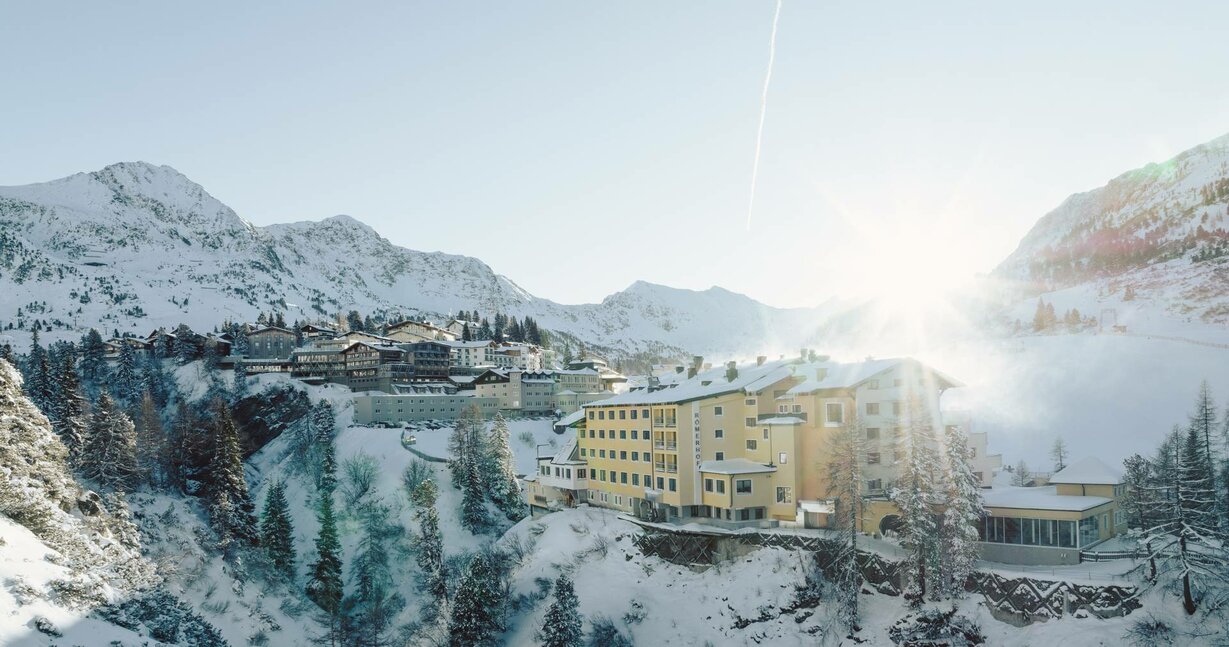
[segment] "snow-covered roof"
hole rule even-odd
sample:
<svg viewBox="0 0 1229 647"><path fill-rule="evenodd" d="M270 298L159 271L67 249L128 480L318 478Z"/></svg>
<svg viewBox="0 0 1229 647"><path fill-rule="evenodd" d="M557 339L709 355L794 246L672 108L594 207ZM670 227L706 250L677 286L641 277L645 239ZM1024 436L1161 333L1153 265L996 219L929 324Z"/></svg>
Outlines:
<svg viewBox="0 0 1229 647"><path fill-rule="evenodd" d="M1117 485L1123 483L1123 475L1121 471L1107 465L1095 457L1090 456L1080 460L1066 467L1053 475L1048 481L1053 484Z"/></svg>
<svg viewBox="0 0 1229 647"><path fill-rule="evenodd" d="M698 470L705 473L720 474L737 474L768 473L777 471L776 467L768 466L743 458L736 458L723 460L702 461Z"/></svg>
<svg viewBox="0 0 1229 647"><path fill-rule="evenodd" d="M801 418L792 416L778 416L757 421L759 425L799 425L804 424L805 421Z"/></svg>
<svg viewBox="0 0 1229 647"><path fill-rule="evenodd" d="M578 458L578 443L577 439L573 434L560 448L551 459L551 464L568 465L583 465L587 462Z"/></svg>
<svg viewBox="0 0 1229 647"><path fill-rule="evenodd" d="M453 348L482 348L491 346L493 342L488 340L486 341L464 341L442 340L436 340L440 343Z"/></svg>
<svg viewBox="0 0 1229 647"><path fill-rule="evenodd" d="M585 416L585 412L582 410L577 410L577 411L567 415L554 423L554 427L558 428L561 427L569 427L583 420Z"/></svg>
<svg viewBox="0 0 1229 647"><path fill-rule="evenodd" d="M911 358L889 358L850 363L844 363L832 361L810 362L799 367L798 372L806 378L803 382L793 387L787 392L791 395L804 394L827 389L851 388L899 365L909 362L921 364ZM926 367L925 368L936 380L949 386L961 386L960 382L936 370Z"/></svg>
<svg viewBox="0 0 1229 647"><path fill-rule="evenodd" d="M715 367L692 378L669 387L653 391L642 390L626 392L585 406L639 405L646 404L679 403L735 392L757 392L793 375L791 368L798 360L778 360L760 365L750 363L737 367L737 374L732 381L726 379L726 366Z"/></svg>
<svg viewBox="0 0 1229 647"><path fill-rule="evenodd" d="M285 328L276 326L267 326L248 333L250 335L248 336L262 334L270 332L277 332L294 335L294 332Z"/></svg>
<svg viewBox="0 0 1229 647"><path fill-rule="evenodd" d="M984 506L992 508L1030 509L1061 511L1082 511L1113 502L1110 498L1095 496L1058 495L1055 486L1037 487L996 487L982 491Z"/></svg>

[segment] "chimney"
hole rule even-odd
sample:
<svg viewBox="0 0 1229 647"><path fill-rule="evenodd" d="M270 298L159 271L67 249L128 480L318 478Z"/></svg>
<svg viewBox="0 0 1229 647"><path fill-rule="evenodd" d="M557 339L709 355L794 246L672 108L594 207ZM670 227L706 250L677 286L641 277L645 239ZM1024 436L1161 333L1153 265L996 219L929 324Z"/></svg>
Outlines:
<svg viewBox="0 0 1229 647"><path fill-rule="evenodd" d="M681 365L679 365L675 367L675 370L676 374L681 374L685 371L685 367Z"/></svg>
<svg viewBox="0 0 1229 647"><path fill-rule="evenodd" d="M767 359L767 356L760 355L762 356L757 356L756 361L756 365L759 366L763 366Z"/></svg>
<svg viewBox="0 0 1229 647"><path fill-rule="evenodd" d="M738 377L738 371L736 366L736 362L732 361L728 361L726 367L726 378L728 382L731 382Z"/></svg>
<svg viewBox="0 0 1229 647"><path fill-rule="evenodd" d="M687 368L687 375L688 379L693 378L697 375L698 371L694 366Z"/></svg>

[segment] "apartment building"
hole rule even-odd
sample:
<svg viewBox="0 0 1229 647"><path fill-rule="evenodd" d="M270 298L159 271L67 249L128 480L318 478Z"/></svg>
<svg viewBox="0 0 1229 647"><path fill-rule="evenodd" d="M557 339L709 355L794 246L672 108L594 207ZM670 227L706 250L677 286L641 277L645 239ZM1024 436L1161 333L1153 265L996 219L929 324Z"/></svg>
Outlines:
<svg viewBox="0 0 1229 647"><path fill-rule="evenodd" d="M570 414L584 404L604 399L614 395L607 391L576 391L569 387L592 389L601 383L595 371L546 371L536 372L516 370L490 369L477 376L471 383L477 395L485 397L493 397L499 400L501 410L529 414L549 414L559 411Z"/></svg>
<svg viewBox="0 0 1229 647"><path fill-rule="evenodd" d="M397 387L400 392L393 394L367 394L354 396L354 420L357 425L387 424L398 425L408 422L430 420L454 420L470 406L477 406L484 418L493 417L498 411L497 399L476 396L471 392L459 392L441 385L412 384Z"/></svg>

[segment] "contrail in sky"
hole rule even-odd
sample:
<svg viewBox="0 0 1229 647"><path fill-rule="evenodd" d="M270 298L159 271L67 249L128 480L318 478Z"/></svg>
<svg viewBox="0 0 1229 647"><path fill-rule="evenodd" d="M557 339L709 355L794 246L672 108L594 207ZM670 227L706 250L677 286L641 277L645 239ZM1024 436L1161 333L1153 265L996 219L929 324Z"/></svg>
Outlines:
<svg viewBox="0 0 1229 647"><path fill-rule="evenodd" d="M763 87L759 121L757 133L747 217L747 229L750 230L760 158L762 139L769 87L775 55L775 45L778 22L781 10L782 0L777 0L772 25L768 64Z"/></svg>

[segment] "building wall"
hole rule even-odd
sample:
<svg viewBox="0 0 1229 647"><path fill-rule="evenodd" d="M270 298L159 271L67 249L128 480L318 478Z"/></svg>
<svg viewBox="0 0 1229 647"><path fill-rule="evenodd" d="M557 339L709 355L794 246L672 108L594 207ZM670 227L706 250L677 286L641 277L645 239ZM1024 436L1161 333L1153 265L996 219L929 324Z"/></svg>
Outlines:
<svg viewBox="0 0 1229 647"><path fill-rule="evenodd" d="M257 359L273 359L288 358L291 352L296 348L295 344L296 340L294 333L274 330L266 330L252 333L248 337L248 352L246 357Z"/></svg>
<svg viewBox="0 0 1229 647"><path fill-rule="evenodd" d="M360 395L354 397L355 409L354 418L356 424L365 425L376 423L384 423L397 424L403 422L427 420L448 420L457 418L468 407L477 405L484 417L494 416L498 409L498 401L494 399L462 395L436 394L405 394L403 395Z"/></svg>

